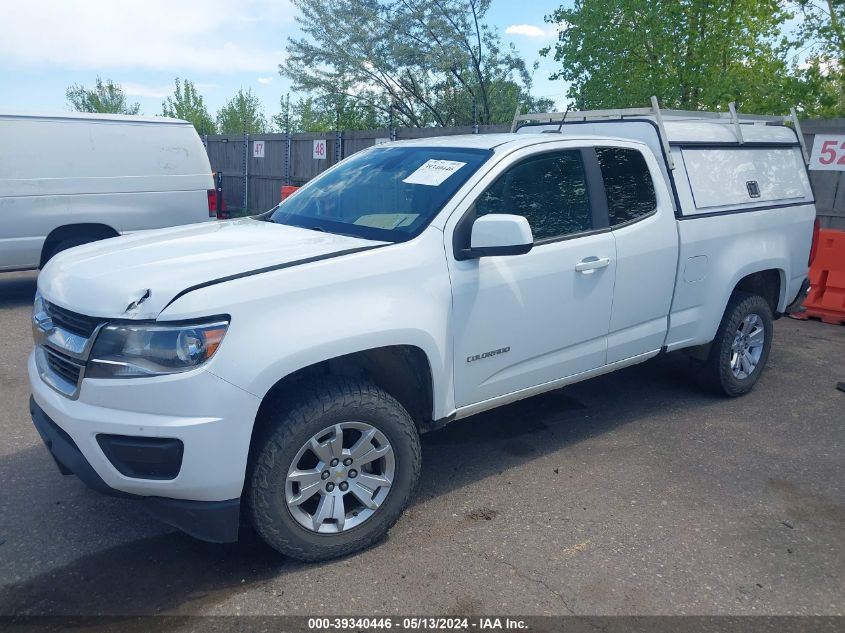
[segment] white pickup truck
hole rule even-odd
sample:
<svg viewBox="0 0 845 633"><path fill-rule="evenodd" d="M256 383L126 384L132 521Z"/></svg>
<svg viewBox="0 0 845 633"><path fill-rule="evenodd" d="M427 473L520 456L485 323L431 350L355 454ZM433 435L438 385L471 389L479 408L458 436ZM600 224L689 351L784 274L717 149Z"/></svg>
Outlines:
<svg viewBox="0 0 845 633"><path fill-rule="evenodd" d="M816 210L799 139L793 128L762 119L661 112L655 107L644 112L570 113L563 124L553 116L509 134L444 137L386 144L355 154L321 175L271 211L254 218L160 230L74 248L55 257L42 269L33 314L35 347L28 364L33 420L64 474L74 473L96 490L139 499L159 518L199 538L220 542L237 540L240 517L246 518L274 549L299 559L320 560L355 551L382 537L407 505L420 472L420 433L486 410L681 349L691 354L707 384L730 397L748 392L759 379L771 347L774 320L804 299Z"/></svg>

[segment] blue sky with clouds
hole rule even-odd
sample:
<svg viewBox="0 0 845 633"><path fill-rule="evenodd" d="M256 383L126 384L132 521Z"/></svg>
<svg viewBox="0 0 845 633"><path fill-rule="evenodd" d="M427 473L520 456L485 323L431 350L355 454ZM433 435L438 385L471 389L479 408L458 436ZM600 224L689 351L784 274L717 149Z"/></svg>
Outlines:
<svg viewBox="0 0 845 633"><path fill-rule="evenodd" d="M143 114L160 114L162 98L171 93L176 75L194 81L212 114L240 88L251 88L262 99L267 116L278 111L279 98L289 90L289 81L278 75L277 64L283 59L286 38L297 33L296 10L288 0L153 0L116 2L112 0L42 0L35 2L2 0L3 35L0 39L0 110L43 112L68 110L64 90L73 83L92 86L97 75L120 82L132 101L139 101ZM561 4L561 0L530 0L526 2L494 0L486 21L498 28L505 42L513 42L530 66L537 59L541 64L535 74L534 94L553 98L563 106L566 84L547 80L555 62L540 57L538 50L554 41L554 31L542 18Z"/></svg>

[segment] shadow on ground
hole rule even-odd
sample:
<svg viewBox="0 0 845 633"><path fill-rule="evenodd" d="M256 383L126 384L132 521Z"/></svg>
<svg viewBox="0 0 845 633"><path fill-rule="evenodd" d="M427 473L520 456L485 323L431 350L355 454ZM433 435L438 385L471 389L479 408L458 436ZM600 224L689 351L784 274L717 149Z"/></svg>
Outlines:
<svg viewBox="0 0 845 633"><path fill-rule="evenodd" d="M0 308L14 308L32 304L35 295L37 274L34 272L29 273L0 273Z"/></svg>
<svg viewBox="0 0 845 633"><path fill-rule="evenodd" d="M199 612L237 592L302 567L302 563L286 559L264 545L250 530L244 529L239 543L230 545L207 544L175 532L132 541L82 557L52 571L3 588L0 598L0 615L80 614L91 615L161 614L171 612ZM667 357L560 391L553 392L463 420L423 437L423 474L413 505L449 492L522 463L641 418L682 393L684 398L704 407L719 400L697 393L690 385L684 358ZM95 516L63 525L67 539L84 541L92 522L109 522L120 531L122 521L128 534L145 517L129 507L130 501L109 499L94 505ZM39 446L4 458L0 475L32 470L32 463L50 458ZM640 401L635 411L626 404L637 397ZM80 486L73 494L91 494ZM484 509L474 509L483 520ZM614 399L603 397L614 392Z"/></svg>

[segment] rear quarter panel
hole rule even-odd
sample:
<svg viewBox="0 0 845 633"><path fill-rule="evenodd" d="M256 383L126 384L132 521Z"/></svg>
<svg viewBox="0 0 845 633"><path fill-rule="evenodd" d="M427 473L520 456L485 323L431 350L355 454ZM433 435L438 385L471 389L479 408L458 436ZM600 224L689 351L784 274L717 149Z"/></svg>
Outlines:
<svg viewBox="0 0 845 633"><path fill-rule="evenodd" d="M674 177L681 213L677 221L680 247L677 277L666 346L669 350L708 343L714 338L729 299L738 282L747 275L765 270L777 270L780 277L780 292L777 309L781 312L796 295L807 273L813 226L816 214L811 187L798 145L747 146L729 145L713 147L672 147L675 166ZM750 180L758 184L759 197L751 197Z"/></svg>
<svg viewBox="0 0 845 633"><path fill-rule="evenodd" d="M807 274L815 211L813 203L804 205L715 216L688 217L678 220L680 243L679 267L667 341L668 350L707 343L713 339L731 294L739 281L751 273L772 269L780 271L781 280L778 310L782 311L795 296Z"/></svg>

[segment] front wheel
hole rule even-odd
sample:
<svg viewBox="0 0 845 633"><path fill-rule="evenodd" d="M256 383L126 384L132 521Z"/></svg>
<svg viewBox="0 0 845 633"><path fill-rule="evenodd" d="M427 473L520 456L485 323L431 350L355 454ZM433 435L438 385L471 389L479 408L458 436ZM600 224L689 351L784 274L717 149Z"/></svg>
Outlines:
<svg viewBox="0 0 845 633"><path fill-rule="evenodd" d="M370 383L348 380L330 380L303 387L294 400L271 412L270 429L257 448L248 483L248 505L253 525L264 540L279 552L297 559L312 561L334 558L365 548L382 537L397 520L409 500L419 476L421 456L417 429L405 409L387 393Z"/></svg>
<svg viewBox="0 0 845 633"><path fill-rule="evenodd" d="M707 386L720 393L733 397L749 393L761 375L770 351L773 335L773 319L769 303L762 296L741 292L737 292L731 297L707 358L702 368L703 377Z"/></svg>

